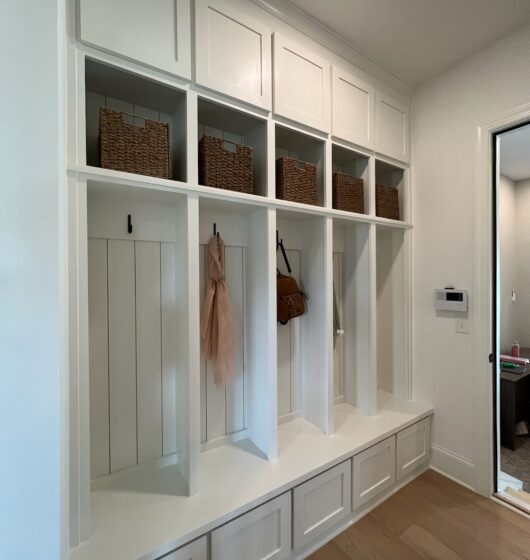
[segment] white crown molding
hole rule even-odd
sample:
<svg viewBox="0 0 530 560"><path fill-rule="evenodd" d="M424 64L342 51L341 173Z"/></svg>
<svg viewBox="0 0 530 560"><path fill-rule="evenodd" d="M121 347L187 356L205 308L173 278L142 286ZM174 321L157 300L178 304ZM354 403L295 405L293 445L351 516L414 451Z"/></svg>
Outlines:
<svg viewBox="0 0 530 560"><path fill-rule="evenodd" d="M260 7L312 39L365 72L385 85L406 95L412 94L413 87L403 79L388 70L365 55L353 45L331 29L302 10L294 6L285 0L251 0L251 2Z"/></svg>

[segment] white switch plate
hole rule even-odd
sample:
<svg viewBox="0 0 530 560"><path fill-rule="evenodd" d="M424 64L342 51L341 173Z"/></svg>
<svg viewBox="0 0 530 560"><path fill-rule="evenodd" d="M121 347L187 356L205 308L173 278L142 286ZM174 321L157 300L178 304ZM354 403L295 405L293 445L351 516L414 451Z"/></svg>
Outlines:
<svg viewBox="0 0 530 560"><path fill-rule="evenodd" d="M455 329L457 333L465 334L469 334L469 328L468 319L464 318L456 318L455 321Z"/></svg>

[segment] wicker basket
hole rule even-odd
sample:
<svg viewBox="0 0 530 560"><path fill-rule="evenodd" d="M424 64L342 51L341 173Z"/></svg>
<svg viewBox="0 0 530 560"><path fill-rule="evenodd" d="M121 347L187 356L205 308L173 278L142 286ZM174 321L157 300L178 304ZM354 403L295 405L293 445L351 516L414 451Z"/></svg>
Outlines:
<svg viewBox="0 0 530 560"><path fill-rule="evenodd" d="M123 116L128 113L119 112L108 108L101 108L99 128L100 165L104 168L163 178L170 178L171 174L169 147L169 130L167 124L144 118L145 126L138 126L124 122ZM136 119L141 117L130 115Z"/></svg>
<svg viewBox="0 0 530 560"><path fill-rule="evenodd" d="M230 142L215 137L204 135L199 143L199 180L202 185L246 193L253 193L252 148ZM235 146L235 151L225 149L225 142Z"/></svg>
<svg viewBox="0 0 530 560"><path fill-rule="evenodd" d="M317 205L317 168L314 164L303 162L287 156L283 156L278 159L276 163L276 198L284 200L313 205Z"/></svg>
<svg viewBox="0 0 530 560"><path fill-rule="evenodd" d="M399 195L397 188L385 186L377 183L376 188L376 216L396 220L400 220Z"/></svg>
<svg viewBox="0 0 530 560"><path fill-rule="evenodd" d="M332 191L332 196L333 208L346 211L358 213L364 213L364 184L363 180L342 172L337 172L333 174Z"/></svg>

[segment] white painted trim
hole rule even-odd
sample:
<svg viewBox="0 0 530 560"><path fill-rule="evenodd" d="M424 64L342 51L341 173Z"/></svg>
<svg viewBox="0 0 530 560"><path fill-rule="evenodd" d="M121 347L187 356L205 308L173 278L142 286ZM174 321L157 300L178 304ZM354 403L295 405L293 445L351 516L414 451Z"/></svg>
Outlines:
<svg viewBox="0 0 530 560"><path fill-rule="evenodd" d="M475 466L472 462L442 447L435 444L431 444L431 469L437 472L455 482L471 490L474 490L473 481Z"/></svg>
<svg viewBox="0 0 530 560"><path fill-rule="evenodd" d="M530 119L530 102L521 106L493 117L478 125L475 132L473 193L475 213L474 220L474 296L470 304L475 306L475 328L473 381L474 399L472 406L474 413L473 439L475 446L473 452L475 471L472 485L475 491L489 498L493 492L494 471L493 420L492 404L493 400L493 384L488 356L491 351L492 331L492 262L491 251L492 229L492 216L491 138L494 133Z"/></svg>
<svg viewBox="0 0 530 560"><path fill-rule="evenodd" d="M528 514L524 511L519 508L512 505L506 501L507 498L502 499L498 498L495 494L491 498L494 502L499 504L519 515L526 519L530 519L530 514Z"/></svg>

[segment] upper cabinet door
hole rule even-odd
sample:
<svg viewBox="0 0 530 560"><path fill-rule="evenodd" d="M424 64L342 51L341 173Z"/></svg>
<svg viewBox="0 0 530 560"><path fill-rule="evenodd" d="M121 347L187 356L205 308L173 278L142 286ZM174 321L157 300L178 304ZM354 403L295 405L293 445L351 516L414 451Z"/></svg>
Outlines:
<svg viewBox="0 0 530 560"><path fill-rule="evenodd" d="M175 75L191 79L190 0L153 0L148 2L144 0L80 0L80 39L84 42Z"/></svg>
<svg viewBox="0 0 530 560"><path fill-rule="evenodd" d="M332 74L332 134L339 138L370 149L374 148L374 117L375 89L369 84L347 72L333 65Z"/></svg>
<svg viewBox="0 0 530 560"><path fill-rule="evenodd" d="M274 41L274 113L325 132L329 132L330 126L330 66L327 61L275 32Z"/></svg>
<svg viewBox="0 0 530 560"><path fill-rule="evenodd" d="M260 23L246 16L220 0L196 0L196 83L256 106L271 110L271 31Z"/></svg>
<svg viewBox="0 0 530 560"><path fill-rule="evenodd" d="M409 162L409 111L407 106L400 102L384 94L376 92L376 151L382 154L403 162Z"/></svg>

